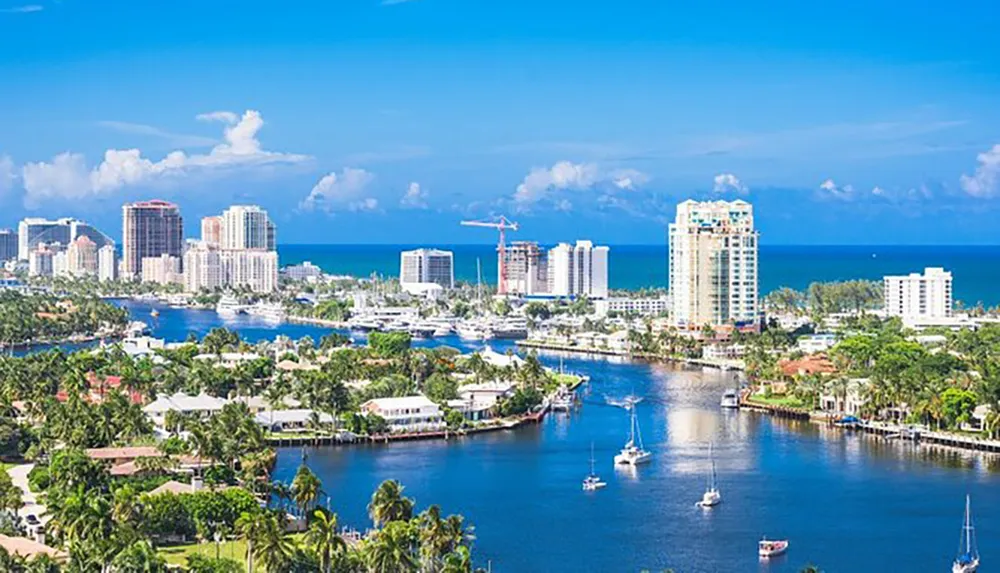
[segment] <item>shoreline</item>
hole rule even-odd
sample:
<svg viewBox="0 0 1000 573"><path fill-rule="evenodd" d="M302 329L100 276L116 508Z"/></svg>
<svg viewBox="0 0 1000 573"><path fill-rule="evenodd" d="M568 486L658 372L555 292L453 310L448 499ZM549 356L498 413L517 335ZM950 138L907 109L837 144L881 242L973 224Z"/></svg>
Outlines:
<svg viewBox="0 0 1000 573"><path fill-rule="evenodd" d="M515 345L520 348L569 352L582 354L619 357L623 358L676 363L712 368L724 371L744 371L745 367L742 363L735 361L727 361L697 358L678 358L649 353L633 352L605 348L585 347L574 345L566 345L525 339L516 341Z"/></svg>

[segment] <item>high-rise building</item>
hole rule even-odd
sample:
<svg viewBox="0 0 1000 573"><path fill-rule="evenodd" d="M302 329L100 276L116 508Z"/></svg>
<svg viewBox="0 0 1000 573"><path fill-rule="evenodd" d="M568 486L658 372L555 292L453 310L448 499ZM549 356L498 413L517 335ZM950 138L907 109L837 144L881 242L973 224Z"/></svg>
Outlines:
<svg viewBox="0 0 1000 573"><path fill-rule="evenodd" d="M539 247L538 242L516 241L505 247L500 256L504 257L504 268L507 274L506 283L506 294L521 295L535 295L548 293L548 277L547 262L545 251ZM498 267L498 284L501 279Z"/></svg>
<svg viewBox="0 0 1000 573"><path fill-rule="evenodd" d="M0 264L13 260L18 259L18 234L11 229L0 229Z"/></svg>
<svg viewBox="0 0 1000 573"><path fill-rule="evenodd" d="M427 248L401 252L400 279L400 284L404 286L408 285L434 283L446 289L450 289L454 287L453 253L449 251Z"/></svg>
<svg viewBox="0 0 1000 573"><path fill-rule="evenodd" d="M66 247L80 236L87 236L99 248L105 245L114 243L109 237L91 225L84 222L70 218L63 218L55 220L50 220L42 218L25 218L18 225L18 259L27 260L30 252L40 244L51 244L58 243Z"/></svg>
<svg viewBox="0 0 1000 573"><path fill-rule="evenodd" d="M885 309L888 315L901 317L905 319L914 318L943 318L952 316L952 274L941 268L925 268L923 274L917 273L901 276L884 276L884 291Z"/></svg>
<svg viewBox="0 0 1000 573"><path fill-rule="evenodd" d="M182 266L182 259L173 255L163 254L156 257L146 257L142 259L141 276L142 281L151 283L162 284L183 283Z"/></svg>
<svg viewBox="0 0 1000 573"><path fill-rule="evenodd" d="M123 205L123 251L122 276L129 278L135 278L141 274L144 260L148 258L157 258L166 255L179 261L183 254L183 220L176 205L165 201L152 200Z"/></svg>
<svg viewBox="0 0 1000 573"><path fill-rule="evenodd" d="M305 261L300 264L285 267L281 272L287 279L294 281L303 281L314 280L322 277L323 273L322 269L309 261Z"/></svg>
<svg viewBox="0 0 1000 573"><path fill-rule="evenodd" d="M234 288L247 287L257 293L270 293L278 288L278 257L276 251L242 250L220 250L221 273L223 284Z"/></svg>
<svg viewBox="0 0 1000 573"><path fill-rule="evenodd" d="M77 277L88 276L96 276L98 272L98 249L95 243L86 235L80 235L76 240L72 241L66 251L67 263L67 269L68 274Z"/></svg>
<svg viewBox="0 0 1000 573"><path fill-rule="evenodd" d="M98 264L98 279L101 281L112 281L116 279L117 275L117 254L114 245L105 245L99 249L97 254Z"/></svg>
<svg viewBox="0 0 1000 573"><path fill-rule="evenodd" d="M275 251L275 227L269 218L267 212L257 205L234 205L224 211L221 217L221 248L229 250L246 249Z"/></svg>
<svg viewBox="0 0 1000 573"><path fill-rule="evenodd" d="M759 234L754 228L753 207L743 200L731 201L699 202L688 200L678 205L675 221L669 225L669 288L673 321L682 328L695 329L707 324L714 326L755 324L758 319L758 244Z"/></svg>
<svg viewBox="0 0 1000 573"><path fill-rule="evenodd" d="M207 245L217 248L221 246L222 238L222 216L208 216L201 219L201 241Z"/></svg>
<svg viewBox="0 0 1000 573"><path fill-rule="evenodd" d="M29 276L36 276L49 277L53 276L53 258L54 252L42 243L29 253L28 259L29 263Z"/></svg>
<svg viewBox="0 0 1000 573"><path fill-rule="evenodd" d="M198 292L202 290L213 290L225 286L219 249L204 241L186 252L184 260L184 273L185 291L190 292Z"/></svg>
<svg viewBox="0 0 1000 573"><path fill-rule="evenodd" d="M608 258L609 248L605 246L594 246L591 241L578 240L575 245L562 243L549 250L547 258L548 282L548 294L561 297L584 297L598 299L606 298L608 294Z"/></svg>

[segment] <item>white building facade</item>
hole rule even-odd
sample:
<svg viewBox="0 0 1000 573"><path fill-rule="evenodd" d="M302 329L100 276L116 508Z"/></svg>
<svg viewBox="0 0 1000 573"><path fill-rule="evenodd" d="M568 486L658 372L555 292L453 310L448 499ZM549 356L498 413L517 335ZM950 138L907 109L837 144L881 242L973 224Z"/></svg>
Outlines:
<svg viewBox="0 0 1000 573"><path fill-rule="evenodd" d="M433 283L439 285L443 288L450 289L454 287L454 275L453 252L435 249L418 249L401 252L400 269L400 285L404 288L409 285Z"/></svg>
<svg viewBox="0 0 1000 573"><path fill-rule="evenodd" d="M81 235L68 246L67 253L67 258L68 274L77 277L92 276L96 276L98 272L98 250L97 246L90 238L85 235Z"/></svg>
<svg viewBox="0 0 1000 573"><path fill-rule="evenodd" d="M141 276L143 281L153 283L160 284L183 283L183 278L181 267L182 263L181 258L166 254L156 257L146 257L141 260Z"/></svg>
<svg viewBox="0 0 1000 573"><path fill-rule="evenodd" d="M257 205L234 205L224 211L221 217L221 248L225 250L241 250L248 249L273 251L276 246L276 232L274 224L270 221L267 212Z"/></svg>
<svg viewBox="0 0 1000 573"><path fill-rule="evenodd" d="M708 325L744 325L757 322L759 314L758 283L758 247L759 233L754 229L753 205L741 200L731 201L699 202L688 200L678 205L675 221L669 225L669 290L672 320L679 327L693 329Z"/></svg>
<svg viewBox="0 0 1000 573"><path fill-rule="evenodd" d="M100 281L114 281L117 277L117 255L114 245L106 245L97 251L98 270L97 274Z"/></svg>
<svg viewBox="0 0 1000 573"><path fill-rule="evenodd" d="M548 284L548 294L560 297L585 297L593 299L602 299L608 297L608 260L609 246L596 246L590 241L578 240L574 246L563 242L549 250L547 258Z"/></svg>
<svg viewBox="0 0 1000 573"><path fill-rule="evenodd" d="M952 294L952 274L942 268L926 268L923 273L912 273L906 276L884 276L884 299L886 313L890 316L898 316L904 319L923 318L944 318L952 316L953 299Z"/></svg>

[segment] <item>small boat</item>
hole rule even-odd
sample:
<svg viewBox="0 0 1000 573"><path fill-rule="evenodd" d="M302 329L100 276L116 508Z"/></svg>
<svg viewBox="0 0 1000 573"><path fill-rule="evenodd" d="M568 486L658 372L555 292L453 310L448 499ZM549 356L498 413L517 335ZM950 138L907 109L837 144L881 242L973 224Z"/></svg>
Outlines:
<svg viewBox="0 0 1000 573"><path fill-rule="evenodd" d="M573 393L564 386L562 386L555 394L550 404L550 409L553 411L559 411L568 412L572 409L574 397Z"/></svg>
<svg viewBox="0 0 1000 573"><path fill-rule="evenodd" d="M593 442L591 445L591 459L590 457L591 468L590 473L583 481L582 487L584 491L594 491L606 487L606 482L602 481L595 471L595 463L593 447Z"/></svg>
<svg viewBox="0 0 1000 573"><path fill-rule="evenodd" d="M963 524L958 555L953 564L952 573L975 573L978 569L980 562L978 551L976 547L975 534L971 516L970 499L967 494L966 501L965 516Z"/></svg>
<svg viewBox="0 0 1000 573"><path fill-rule="evenodd" d="M652 453L644 449L636 415L634 402L629 402L627 407L630 413L630 437L623 448L614 458L615 464L624 464L634 466L649 462L652 456Z"/></svg>
<svg viewBox="0 0 1000 573"><path fill-rule="evenodd" d="M788 540L768 540L764 538L758 543L758 553L761 558L766 558L775 557L783 554L787 551L789 544Z"/></svg>
<svg viewBox="0 0 1000 573"><path fill-rule="evenodd" d="M703 508L710 508L721 503L722 499L721 494L718 489L716 479L716 470L712 446L710 445L711 472L708 485L703 495L702 499L697 502L696 505Z"/></svg>
<svg viewBox="0 0 1000 573"><path fill-rule="evenodd" d="M738 393L734 390L726 390L721 399L720 404L722 408L730 409L734 409L739 408L739 398Z"/></svg>
<svg viewBox="0 0 1000 573"><path fill-rule="evenodd" d="M154 318L160 317L159 316L160 314L158 310L154 308L150 311L150 315Z"/></svg>

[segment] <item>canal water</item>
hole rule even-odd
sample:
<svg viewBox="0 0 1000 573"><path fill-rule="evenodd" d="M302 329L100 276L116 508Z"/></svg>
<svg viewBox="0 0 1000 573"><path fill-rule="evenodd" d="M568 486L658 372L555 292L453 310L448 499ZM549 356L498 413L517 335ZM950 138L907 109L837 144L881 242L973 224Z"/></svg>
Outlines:
<svg viewBox="0 0 1000 573"><path fill-rule="evenodd" d="M1000 490L995 458L951 450L883 442L806 423L780 420L754 413L722 411L718 406L721 393L733 384L732 374L675 366L542 353L543 363L591 375L591 382L579 390L583 406L571 414L552 415L536 426L445 441L429 441L367 446L280 449L275 479L290 481L303 458L323 481L325 492L344 525L367 527L366 505L377 483L397 478L421 509L434 502L447 513L461 513L476 527L475 553L478 563L499 572L614 571L740 572L745 571L795 572L810 562L829 572L893 571L914 572L948 571L957 551L965 493L971 494L984 570L990 571L1000 559ZM270 339L279 334L318 338L330 330L306 325L268 325L248 316L222 321L214 312L160 308L159 319L151 320L147 304L125 302L137 319L150 322L154 335L176 341L224 324L251 340ZM627 438L627 412L608 403L629 394L644 397L636 408L645 445L654 452L653 462L634 471L614 467L611 459ZM710 443L714 448L723 503L710 511L694 507L708 481ZM765 563L757 559L756 542L764 536L790 539L789 554ZM599 473L609 485L592 494L581 491L581 480L587 474L592 443ZM439 342L467 350L473 347L454 338ZM500 342L493 347L502 351L510 346Z"/></svg>

